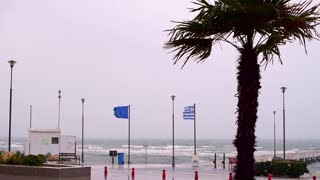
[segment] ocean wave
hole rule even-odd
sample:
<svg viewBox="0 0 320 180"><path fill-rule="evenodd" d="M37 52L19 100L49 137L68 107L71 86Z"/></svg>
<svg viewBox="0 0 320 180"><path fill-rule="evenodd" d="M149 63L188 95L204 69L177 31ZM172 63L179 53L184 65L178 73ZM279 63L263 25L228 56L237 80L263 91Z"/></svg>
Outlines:
<svg viewBox="0 0 320 180"><path fill-rule="evenodd" d="M135 163L144 163L146 152L148 157L148 163L171 164L172 148L172 144L168 141L151 141L145 149L145 141L141 141L140 145L136 140L131 146L130 151L131 155L131 160ZM109 151L114 150L125 153L127 158L128 149L128 145L126 145L126 141L93 141L87 140L84 146L84 151L86 155L86 161L90 164L100 164L111 163L111 158L108 157ZM216 144L206 141L199 140L197 146L197 152L200 158L200 164L212 163L215 152L217 157L217 161L221 163L223 156L224 152L227 163L229 157L236 157L237 153L236 149L230 141L220 142ZM176 164L185 164L189 166L191 162L191 158L194 150L193 141L185 141L181 142L177 141L175 145ZM311 145L299 144L288 144L286 154L286 158L298 158L309 154L313 151L316 152L320 150L320 144L314 143ZM267 159L273 156L273 144L260 142L255 151L255 158L258 160ZM19 150L23 150L24 142L22 141L15 141L12 145L12 149ZM7 143L4 138L0 143L0 149L7 149ZM77 152L80 153L82 149L81 141L78 141L77 146ZM282 149L278 147L277 156L282 157ZM295 153L299 153L299 156L296 156Z"/></svg>
<svg viewBox="0 0 320 180"><path fill-rule="evenodd" d="M130 145L130 148L146 148L142 145ZM121 147L126 148L128 148L128 145L121 145Z"/></svg>
<svg viewBox="0 0 320 180"><path fill-rule="evenodd" d="M146 143L144 141L139 144L131 144L130 149L131 156L131 160L138 164L140 162L145 163L145 154L147 154L149 163L171 163L172 150L173 148L170 142L165 143L162 141L155 141L150 144L146 147L142 144ZM198 145L197 143L197 152L200 158L200 162L207 163L212 162L215 152L218 161L221 162L224 153L227 162L229 157L236 157L237 153L236 148L229 142L217 144L212 144L208 143L204 144L200 140ZM107 157L110 150L116 150L125 153L126 157L128 152L128 146L125 141L116 141L106 145L105 141L100 143L96 142L92 142L84 146L84 152L90 155L85 157L91 158L90 162L96 163L102 161L101 157ZM182 144L178 142L175 146L175 155L177 156L176 163L178 164L191 162L191 156L193 155L194 147L192 143L182 143ZM258 160L268 159L273 157L273 148L272 144L260 143L256 148L255 154L255 158ZM289 147L286 153L288 153L287 157L297 158L289 153L299 153L303 155L303 153L305 150L307 155L311 153L306 151L311 149L315 150L320 149L320 144L318 148L318 146L309 146L305 147L296 145ZM81 153L81 145L77 144L77 151ZM282 156L282 152L280 149L276 152L279 157ZM103 164L105 161L109 162L110 158L104 158Z"/></svg>
<svg viewBox="0 0 320 180"><path fill-rule="evenodd" d="M296 153L300 151L300 149L291 149L286 151L288 153Z"/></svg>
<svg viewBox="0 0 320 180"><path fill-rule="evenodd" d="M207 145L203 145L199 147L206 148L216 148L216 146L212 145L211 146Z"/></svg>
<svg viewBox="0 0 320 180"><path fill-rule="evenodd" d="M147 146L147 148L144 147L146 146L140 145L131 145L130 152L132 154L139 155L143 155L147 153L148 155L163 156L172 156L172 145ZM94 153L101 154L108 154L110 150L116 150L119 152L128 153L128 145L121 145L117 147L113 147L111 148L107 146L98 145L94 144L86 144L88 145L84 145L84 152L94 154ZM222 153L226 153L228 152L235 149L231 147L233 146L227 146L228 150L230 147L230 151L227 151L226 152L224 148L217 149L213 148L215 146L211 146L205 145L207 146L199 146L197 149L198 154L202 156L210 157L214 157L214 153L217 153L217 157L223 157ZM194 150L194 146L192 145L175 145L175 154L178 156L192 156ZM82 150L81 145L77 144L77 151L81 151ZM235 156L233 155L236 154L232 151L231 152L231 153L225 155Z"/></svg>

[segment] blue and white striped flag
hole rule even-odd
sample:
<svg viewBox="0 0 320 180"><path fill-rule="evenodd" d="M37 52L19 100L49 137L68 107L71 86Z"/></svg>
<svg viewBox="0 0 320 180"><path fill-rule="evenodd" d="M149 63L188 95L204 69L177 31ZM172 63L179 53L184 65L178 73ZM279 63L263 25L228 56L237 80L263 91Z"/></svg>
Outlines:
<svg viewBox="0 0 320 180"><path fill-rule="evenodd" d="M184 108L183 117L184 120L194 120L195 116L194 110L194 106L188 106Z"/></svg>

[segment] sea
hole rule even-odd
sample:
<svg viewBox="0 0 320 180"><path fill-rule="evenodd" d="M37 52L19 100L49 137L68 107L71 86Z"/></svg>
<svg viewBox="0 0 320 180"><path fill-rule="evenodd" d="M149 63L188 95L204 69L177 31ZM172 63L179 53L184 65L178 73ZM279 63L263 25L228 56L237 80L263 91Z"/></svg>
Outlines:
<svg viewBox="0 0 320 180"><path fill-rule="evenodd" d="M171 164L173 151L172 139L132 139L130 147L130 160L132 164ZM127 161L128 156L128 141L125 139L121 139L113 140L101 138L89 138L84 140L84 160L86 165L98 165L111 164L113 159L109 155L109 150L116 150L118 153L121 152L125 154L125 161ZM236 156L236 150L231 139L198 139L196 143L196 151L199 156L199 163L212 163L216 154L217 164L221 163L224 156L227 158ZM194 139L176 139L174 147L175 161L176 164L190 164L192 160L192 156L194 152ZM294 153L312 150L315 151L320 151L320 140L315 139L313 140L304 139L298 140L290 139L286 141L286 153ZM270 139L257 139L255 157L268 156L272 157L274 154L274 141ZM12 150L20 151L24 152L24 144L27 140L24 138L13 138L11 145ZM276 156L281 157L283 156L283 145L282 140L276 141ZM8 146L8 138L0 138L0 150L6 150ZM78 155L81 155L82 149L81 142L78 138L76 147ZM114 162L117 163L117 157L115 157Z"/></svg>

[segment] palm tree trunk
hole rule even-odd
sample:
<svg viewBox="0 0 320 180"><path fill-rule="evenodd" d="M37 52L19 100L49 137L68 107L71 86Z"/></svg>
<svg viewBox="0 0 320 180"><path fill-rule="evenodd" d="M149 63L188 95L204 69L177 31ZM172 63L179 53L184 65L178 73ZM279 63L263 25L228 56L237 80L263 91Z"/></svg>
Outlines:
<svg viewBox="0 0 320 180"><path fill-rule="evenodd" d="M237 75L238 85L237 92L238 90L238 97L237 114L238 112L237 123L238 127L237 131L236 138L233 142L237 150L238 155L237 156L238 162L235 171L235 180L254 180L254 166L255 158L254 160L255 144L255 126L257 118L258 98L259 89L261 88L260 83L260 67L257 60L257 55L255 50L253 47L251 42L248 42L240 51L241 55L239 59L238 71Z"/></svg>

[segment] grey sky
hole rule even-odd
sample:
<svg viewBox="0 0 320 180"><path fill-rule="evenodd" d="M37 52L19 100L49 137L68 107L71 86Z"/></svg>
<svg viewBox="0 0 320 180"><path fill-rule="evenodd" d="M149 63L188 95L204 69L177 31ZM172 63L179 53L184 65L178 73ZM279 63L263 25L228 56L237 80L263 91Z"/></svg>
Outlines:
<svg viewBox="0 0 320 180"><path fill-rule="evenodd" d="M85 97L85 133L87 137L120 138L127 138L127 120L114 118L112 110L114 106L131 104L132 130L132 138L171 138L171 95L176 94L176 138L193 138L193 122L182 120L182 107L197 103L198 138L233 138L235 133L236 107L236 61L238 54L231 46L223 44L214 47L213 54L205 63L197 64L191 62L181 71L181 63L173 67L172 55L161 48L168 37L165 31L174 25L170 20L183 20L192 17L187 8L193 6L190 0L163 0L159 1L141 0L122 1L110 0L1 0L0 5L0 129L0 136L8 136L8 118L10 69L7 61L13 59L18 61L14 68L13 90L12 136L26 136L29 123L29 105L33 104L33 127L42 128L57 128L58 90L62 89L61 114L61 127L64 134L81 136L81 98ZM303 48L297 42L281 48L284 65L276 61L265 70L262 67L262 87L259 99L259 109L256 133L258 138L273 138L273 110L277 110L277 137L282 138L282 99L281 86L287 86L286 99L287 138L320 138L319 126L320 80L319 42L308 43L308 55L305 55Z"/></svg>

